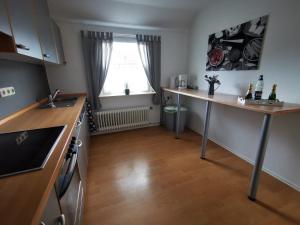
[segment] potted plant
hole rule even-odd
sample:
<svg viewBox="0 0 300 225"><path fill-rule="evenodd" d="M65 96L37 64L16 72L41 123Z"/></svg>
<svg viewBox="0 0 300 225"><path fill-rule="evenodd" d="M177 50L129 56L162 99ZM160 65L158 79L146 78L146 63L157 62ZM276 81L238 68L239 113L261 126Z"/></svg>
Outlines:
<svg viewBox="0 0 300 225"><path fill-rule="evenodd" d="M125 94L128 95L130 94L130 90L127 82L125 85Z"/></svg>
<svg viewBox="0 0 300 225"><path fill-rule="evenodd" d="M209 84L209 88L208 95L214 95L215 90L221 85L221 83L218 79L218 75L215 75L211 76L205 75L205 79L208 83ZM216 88L215 89L215 84L216 84L220 85Z"/></svg>

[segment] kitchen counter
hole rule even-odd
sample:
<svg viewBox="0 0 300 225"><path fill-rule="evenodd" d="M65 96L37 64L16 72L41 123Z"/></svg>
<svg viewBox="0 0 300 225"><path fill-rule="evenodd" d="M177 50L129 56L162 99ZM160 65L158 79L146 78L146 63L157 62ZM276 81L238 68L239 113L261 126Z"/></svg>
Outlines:
<svg viewBox="0 0 300 225"><path fill-rule="evenodd" d="M0 133L26 130L31 129L43 128L56 126L67 125L67 126L61 138L55 148L44 169L32 172L17 175L4 178L0 178L0 212L1 224L6 225L39 225L40 221L42 215L51 191L58 175L64 159L64 156L68 148L72 133L75 128L77 119L78 119L85 101L85 95L80 94L78 99L75 105L71 107L48 109L40 109L37 107L31 109L0 125Z"/></svg>

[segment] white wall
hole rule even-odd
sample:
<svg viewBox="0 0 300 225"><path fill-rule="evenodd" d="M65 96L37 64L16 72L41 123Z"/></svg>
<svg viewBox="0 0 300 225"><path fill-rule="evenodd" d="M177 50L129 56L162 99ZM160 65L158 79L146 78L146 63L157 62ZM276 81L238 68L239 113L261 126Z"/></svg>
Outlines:
<svg viewBox="0 0 300 225"><path fill-rule="evenodd" d="M69 21L58 21L58 24L61 30L63 43L67 64L63 66L47 66L47 70L48 78L51 90L58 88L62 90L65 93L70 93L87 92L87 86L84 67L80 34L80 30L110 31L125 34L136 34L136 33L161 35L162 39L162 69L161 67L162 78L161 83L164 87L168 82L168 77L179 73L183 73L187 71L187 53L188 33L186 30L162 29L149 28L145 27L145 29L123 28L93 25ZM150 95L143 95L139 96L128 96L105 98L101 99L103 109L143 105L151 105L153 106L153 110L150 116L152 123L158 123L160 114L159 107L155 106L152 105L152 96Z"/></svg>
<svg viewBox="0 0 300 225"><path fill-rule="evenodd" d="M278 85L278 98L285 101L300 103L300 93L299 89L300 79L300 41L300 31L299 27L300 17L299 11L300 7L300 2L296 0L255 0L249 1L231 0L211 6L201 11L197 17L191 30L189 60L189 73L197 76L197 83L201 89L207 89L207 85L203 79L203 75L214 73L205 71L207 44L209 35L227 28L267 14L270 15L261 62L260 69L255 71L237 71L217 72L220 76L222 85L217 91L234 94L244 94L249 83L257 80L259 74L263 74L265 79L265 87L264 98L268 95L274 82ZM230 150L235 154L251 162L254 161L258 145L260 128L263 116L262 114L247 111L218 105L213 105L209 138ZM264 165L265 170L294 187L300 190L300 140L299 136L300 118L299 113L282 116L276 116L273 121L270 138ZM188 127L202 134L205 111L204 102L189 99L185 100L191 112Z"/></svg>

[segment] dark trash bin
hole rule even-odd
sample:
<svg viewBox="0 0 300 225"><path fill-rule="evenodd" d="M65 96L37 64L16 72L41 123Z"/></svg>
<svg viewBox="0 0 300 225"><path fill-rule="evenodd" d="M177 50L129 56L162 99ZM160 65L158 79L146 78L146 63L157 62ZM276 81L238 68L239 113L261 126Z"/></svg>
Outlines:
<svg viewBox="0 0 300 225"><path fill-rule="evenodd" d="M165 106L164 109L165 121L165 125L168 130L172 131L176 131L177 115L177 106ZM179 131L181 134L184 130L186 119L187 108L181 106L180 109L180 120Z"/></svg>

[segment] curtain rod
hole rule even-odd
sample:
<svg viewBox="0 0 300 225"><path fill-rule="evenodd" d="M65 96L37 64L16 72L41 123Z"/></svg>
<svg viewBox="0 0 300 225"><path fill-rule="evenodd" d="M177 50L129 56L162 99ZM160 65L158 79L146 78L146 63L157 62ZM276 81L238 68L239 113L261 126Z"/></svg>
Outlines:
<svg viewBox="0 0 300 225"><path fill-rule="evenodd" d="M121 37L126 38L131 38L136 39L136 34L127 34L117 33L113 33L113 37L119 38L123 38Z"/></svg>
<svg viewBox="0 0 300 225"><path fill-rule="evenodd" d="M136 39L136 34L130 34L118 33L114 33L113 31L113 37L120 38L132 38ZM160 36L158 35L153 35L156 36Z"/></svg>

